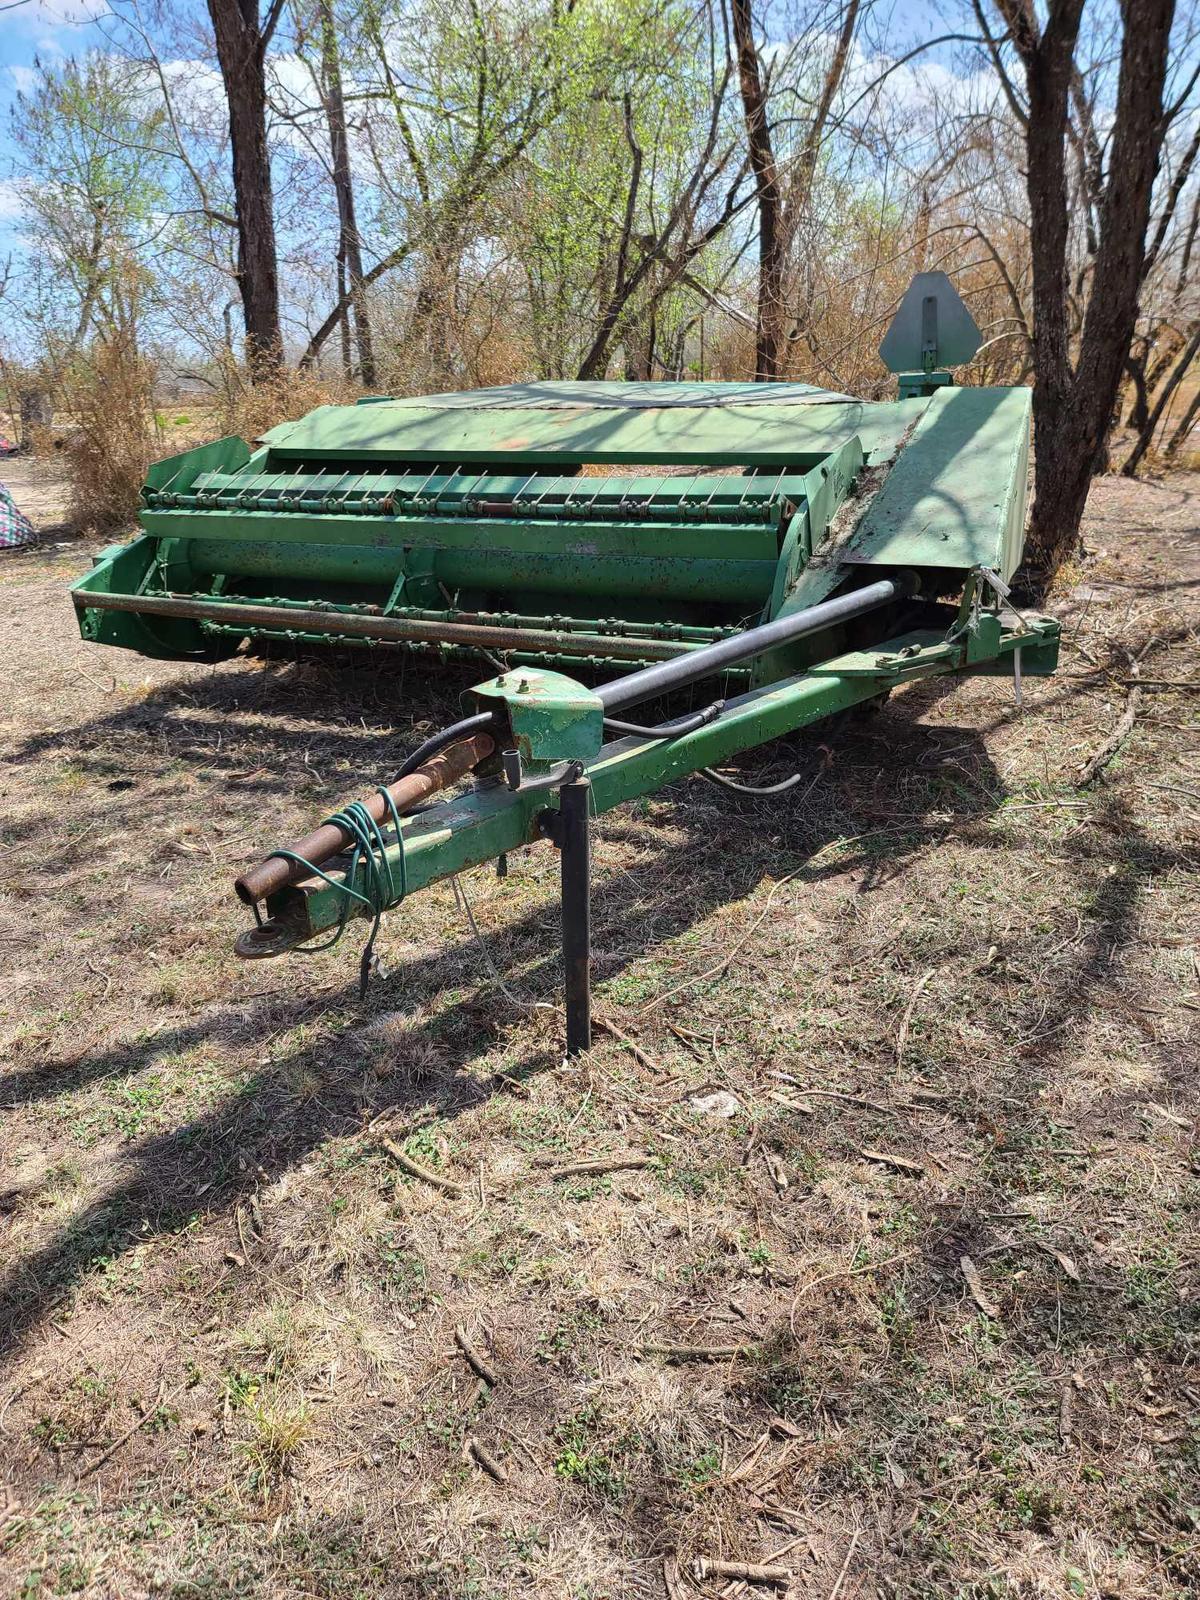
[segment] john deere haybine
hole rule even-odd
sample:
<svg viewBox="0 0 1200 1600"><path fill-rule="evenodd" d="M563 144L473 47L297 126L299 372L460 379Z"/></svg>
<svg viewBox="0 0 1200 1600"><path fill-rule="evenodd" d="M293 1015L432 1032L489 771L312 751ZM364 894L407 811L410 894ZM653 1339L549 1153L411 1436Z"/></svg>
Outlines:
<svg viewBox="0 0 1200 1600"><path fill-rule="evenodd" d="M1010 610L1006 584L1021 557L1029 439L1030 391L954 386L948 368L972 357L979 335L943 274L919 276L882 348L903 398L873 405L801 385L550 383L326 408L270 431L255 448L230 438L157 464L148 477L140 538L106 552L72 591L84 637L166 658L212 658L256 639L490 661L492 677L467 693L469 715L416 750L393 782L239 878L236 890L260 919L237 943L242 955L279 955L363 915L373 919L422 886L546 837L562 848L569 1049L586 1045L588 816L921 677L965 671L1045 673L1057 662L1057 624ZM621 713L686 689L693 706L653 726L616 720ZM431 805L431 796L467 778L471 787Z"/></svg>

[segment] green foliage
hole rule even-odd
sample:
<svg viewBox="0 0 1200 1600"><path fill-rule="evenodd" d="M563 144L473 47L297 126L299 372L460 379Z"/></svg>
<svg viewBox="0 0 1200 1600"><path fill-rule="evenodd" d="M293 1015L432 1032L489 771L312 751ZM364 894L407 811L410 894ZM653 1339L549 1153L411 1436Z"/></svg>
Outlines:
<svg viewBox="0 0 1200 1600"><path fill-rule="evenodd" d="M163 245L161 213L168 207L167 160L160 142L167 115L159 90L137 66L110 52L94 51L56 66L38 62L33 89L17 97L11 131L20 157L19 187L27 235L42 275L44 328L58 358L76 350L94 333L128 335L136 328L142 299L152 276L147 259L151 234L158 230L158 246Z"/></svg>

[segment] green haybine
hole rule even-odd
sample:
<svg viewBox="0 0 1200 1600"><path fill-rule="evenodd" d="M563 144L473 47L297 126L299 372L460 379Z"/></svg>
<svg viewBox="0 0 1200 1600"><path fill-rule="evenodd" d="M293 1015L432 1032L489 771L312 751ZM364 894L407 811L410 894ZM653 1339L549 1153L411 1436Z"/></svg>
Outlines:
<svg viewBox="0 0 1200 1600"><path fill-rule="evenodd" d="M916 278L883 347L904 398L871 404L801 385L549 383L322 409L268 432L255 450L234 437L157 464L148 477L140 538L105 552L72 592L84 637L161 657L210 659L233 653L249 638L487 660L503 670L471 692L475 713L415 751L395 782L237 880L241 898L268 914L237 943L243 955L281 954L360 914L375 918L414 889L547 836L563 848L570 1048L586 1043L587 817L920 677L963 671L1045 674L1057 664L1058 625L1012 612L1005 596L1022 551L1030 423L1029 390L956 387L946 366L971 359L979 336L943 274ZM615 720L626 709L700 682L713 686L705 710L652 728ZM472 787L430 807L429 797L468 775Z"/></svg>

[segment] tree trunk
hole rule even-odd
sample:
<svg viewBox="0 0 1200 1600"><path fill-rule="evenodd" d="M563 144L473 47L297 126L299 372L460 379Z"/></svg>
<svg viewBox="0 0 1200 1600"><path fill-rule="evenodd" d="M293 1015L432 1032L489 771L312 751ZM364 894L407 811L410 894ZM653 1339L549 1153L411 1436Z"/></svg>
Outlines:
<svg viewBox="0 0 1200 1600"><path fill-rule="evenodd" d="M652 310L645 319L628 327L623 339L625 356L624 373L626 381L646 382L653 378L656 340L656 318Z"/></svg>
<svg viewBox="0 0 1200 1600"><path fill-rule="evenodd" d="M768 105L754 33L751 0L732 0L731 10L749 160L755 183L758 218L759 267L756 324L755 380L760 381L777 378L780 367L780 353L785 339L783 293L785 245L781 223L781 189L768 118Z"/></svg>
<svg viewBox="0 0 1200 1600"><path fill-rule="evenodd" d="M207 0L228 107L238 239L237 280L243 308L246 357L253 381L269 378L279 370L282 360L277 259L272 197L271 165L266 130L265 52L283 1L274 0L265 25L260 24L258 0Z"/></svg>
<svg viewBox="0 0 1200 1600"><path fill-rule="evenodd" d="M1128 425L1138 431L1145 427L1149 413L1148 389L1146 372L1147 352L1144 348L1140 354L1130 353L1126 362L1126 371L1132 383L1134 391L1134 398L1128 414Z"/></svg>
<svg viewBox="0 0 1200 1600"><path fill-rule="evenodd" d="M331 0L319 0L322 41L323 95L330 140L332 172L338 211L340 236L339 255L344 264L352 310L360 376L365 387L376 385L376 369L371 328L364 290L361 244L357 224L338 45ZM347 286L339 283L339 300L346 294Z"/></svg>
<svg viewBox="0 0 1200 1600"><path fill-rule="evenodd" d="M1200 413L1200 388L1197 388L1182 420L1172 435L1166 447L1165 454L1168 460L1172 460L1190 435Z"/></svg>
<svg viewBox="0 0 1200 1600"><path fill-rule="evenodd" d="M340 317L339 330L343 374L349 380L353 374L353 364L350 303L346 281L345 242L343 238L339 243L336 261L336 286L339 302L343 307Z"/></svg>
<svg viewBox="0 0 1200 1600"><path fill-rule="evenodd" d="M1158 395L1154 406L1142 427L1135 445L1121 467L1121 474L1127 477L1135 477L1137 469L1154 438L1167 405L1190 368L1200 348L1200 323L1198 323L1184 350Z"/></svg>
<svg viewBox="0 0 1200 1600"><path fill-rule="evenodd" d="M1026 549L1028 566L1043 584L1078 544L1081 521L1094 470L1100 460L1134 331L1152 194L1165 130L1163 91L1174 0L1122 0L1123 31L1117 99L1092 284L1076 363L1071 360L1068 280L1069 194L1066 158L1069 102L1075 70L1074 57L1084 0L1051 0L1044 29L1038 30L1035 11L1020 0L996 0L1025 68L1029 107L1026 135L1033 274L1034 313L1036 492Z"/></svg>

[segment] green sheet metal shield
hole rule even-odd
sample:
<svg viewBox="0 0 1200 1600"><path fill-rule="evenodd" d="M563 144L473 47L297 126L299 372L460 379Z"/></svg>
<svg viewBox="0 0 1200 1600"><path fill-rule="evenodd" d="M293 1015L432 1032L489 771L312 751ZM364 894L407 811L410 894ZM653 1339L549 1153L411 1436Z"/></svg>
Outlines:
<svg viewBox="0 0 1200 1600"><path fill-rule="evenodd" d="M880 358L892 373L905 373L957 366L972 360L982 342L982 334L944 271L918 273L913 279L879 348Z"/></svg>
<svg viewBox="0 0 1200 1600"><path fill-rule="evenodd" d="M493 701L501 700L507 709L510 725L523 759L534 763L568 760L590 760L598 754L603 744L603 706L598 696L577 681L555 671L531 668L517 668L474 688L471 693L480 700L480 709L488 709Z"/></svg>

